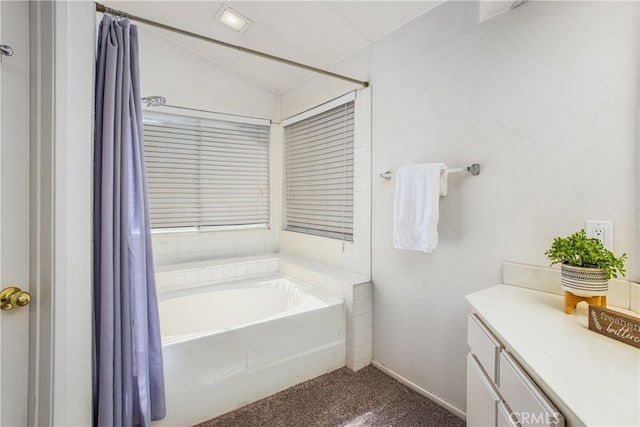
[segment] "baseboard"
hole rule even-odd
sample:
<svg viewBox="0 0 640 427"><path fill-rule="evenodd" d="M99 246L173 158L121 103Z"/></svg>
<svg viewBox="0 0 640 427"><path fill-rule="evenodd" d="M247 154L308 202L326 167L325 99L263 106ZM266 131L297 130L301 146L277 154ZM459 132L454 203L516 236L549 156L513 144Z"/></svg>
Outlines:
<svg viewBox="0 0 640 427"><path fill-rule="evenodd" d="M405 378L375 360L372 360L372 365L379 369L408 387L420 394L424 396L445 409L451 412L460 418L466 421L466 413L452 405L448 402L442 399Z"/></svg>

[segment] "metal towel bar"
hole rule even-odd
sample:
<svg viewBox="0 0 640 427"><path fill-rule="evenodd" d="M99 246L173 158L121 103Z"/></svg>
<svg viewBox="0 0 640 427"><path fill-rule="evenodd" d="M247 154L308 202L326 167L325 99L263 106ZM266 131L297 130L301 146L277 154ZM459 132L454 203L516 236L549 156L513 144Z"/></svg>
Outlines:
<svg viewBox="0 0 640 427"><path fill-rule="evenodd" d="M479 175L480 171L480 164L476 163L469 166L461 168L450 168L446 169L447 173L469 172L475 176ZM384 172L379 174L380 178L390 181L392 176L392 172L388 170Z"/></svg>

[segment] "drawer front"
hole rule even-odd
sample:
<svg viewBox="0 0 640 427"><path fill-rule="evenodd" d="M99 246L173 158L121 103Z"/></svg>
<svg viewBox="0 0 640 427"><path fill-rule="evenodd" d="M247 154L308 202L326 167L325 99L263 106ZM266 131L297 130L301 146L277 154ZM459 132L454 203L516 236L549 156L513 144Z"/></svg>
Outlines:
<svg viewBox="0 0 640 427"><path fill-rule="evenodd" d="M504 402L499 402L497 406L497 427L520 427L520 425L512 414L512 411L506 406Z"/></svg>
<svg viewBox="0 0 640 427"><path fill-rule="evenodd" d="M508 352L502 351L500 355L500 362L499 389L504 400L511 409L515 419L516 417L522 426L545 426L549 427L553 426L564 427L564 419L562 416L519 365Z"/></svg>
<svg viewBox="0 0 640 427"><path fill-rule="evenodd" d="M498 393L493 384L489 379L476 358L470 352L467 356L467 414L466 425L469 427L489 427L496 426L496 407L499 400Z"/></svg>
<svg viewBox="0 0 640 427"><path fill-rule="evenodd" d="M499 342L475 314L471 313L468 317L468 343L470 350L476 357L485 371L493 382L497 383L498 375L498 357L501 347Z"/></svg>

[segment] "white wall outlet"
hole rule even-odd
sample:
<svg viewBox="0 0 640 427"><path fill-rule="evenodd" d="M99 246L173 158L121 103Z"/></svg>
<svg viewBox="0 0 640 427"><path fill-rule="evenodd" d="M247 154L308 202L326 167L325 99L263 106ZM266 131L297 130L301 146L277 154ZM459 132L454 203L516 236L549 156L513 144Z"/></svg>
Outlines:
<svg viewBox="0 0 640 427"><path fill-rule="evenodd" d="M591 220L587 220L585 223L585 230L588 237L596 238L602 242L607 249L613 250L613 224L611 221Z"/></svg>

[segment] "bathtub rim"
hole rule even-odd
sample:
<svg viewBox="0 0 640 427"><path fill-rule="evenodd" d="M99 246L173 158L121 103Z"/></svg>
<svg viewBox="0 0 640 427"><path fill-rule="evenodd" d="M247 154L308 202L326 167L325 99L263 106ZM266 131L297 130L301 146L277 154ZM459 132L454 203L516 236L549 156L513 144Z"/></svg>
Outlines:
<svg viewBox="0 0 640 427"><path fill-rule="evenodd" d="M344 304L345 300L343 296L338 296L325 290L278 272L258 275L238 280L231 280L223 282L214 281L183 288L163 291L158 293L158 302L162 302L183 296L187 296L202 293L208 291L218 291L257 287L269 287L268 284L261 286L256 282L279 279L285 279L299 287L305 292L319 299L324 305L310 306L300 310L293 309L277 313L254 321L242 323L231 327L166 337L161 338L162 346L175 345L196 339L218 334L228 333L254 325L267 322L281 318L323 308Z"/></svg>

